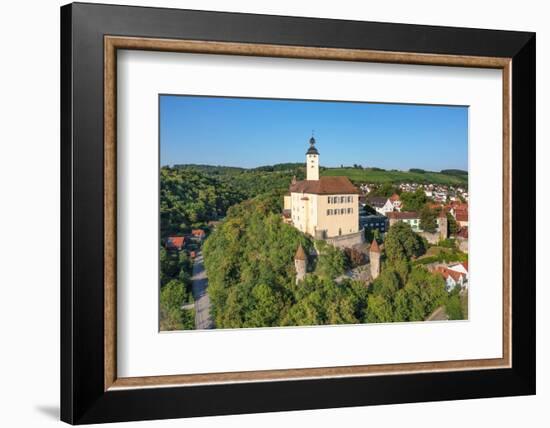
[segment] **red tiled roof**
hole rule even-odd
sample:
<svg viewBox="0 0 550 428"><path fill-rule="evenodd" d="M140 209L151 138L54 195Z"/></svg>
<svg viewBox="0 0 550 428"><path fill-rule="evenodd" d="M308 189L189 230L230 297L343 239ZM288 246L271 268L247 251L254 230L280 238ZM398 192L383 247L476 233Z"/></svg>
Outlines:
<svg viewBox="0 0 550 428"><path fill-rule="evenodd" d="M440 273L441 273L444 278L447 279L448 277L452 277L454 281L458 282L462 276L463 274L459 272L454 271L442 266L440 266L435 269Z"/></svg>
<svg viewBox="0 0 550 428"><path fill-rule="evenodd" d="M463 262L461 263L463 267L464 267L467 272L468 270L468 261Z"/></svg>
<svg viewBox="0 0 550 428"><path fill-rule="evenodd" d="M389 199L393 202L398 201L400 200L400 196L398 194L394 193Z"/></svg>
<svg viewBox="0 0 550 428"><path fill-rule="evenodd" d="M457 236L461 238L468 239L468 227L466 226L467 227L463 227L458 231Z"/></svg>
<svg viewBox="0 0 550 428"><path fill-rule="evenodd" d="M376 239L373 239L373 240L370 247L370 252L375 252L379 253L381 252L377 242Z"/></svg>
<svg viewBox="0 0 550 428"><path fill-rule="evenodd" d="M419 216L417 212L404 211L405 212L390 212L386 213L386 216L391 219L403 220L406 219L415 219L419 218Z"/></svg>
<svg viewBox="0 0 550 428"><path fill-rule="evenodd" d="M290 192L300 193L321 194L360 194L360 192L351 182L347 177L328 177L324 176L317 180L305 180L299 181L293 184L289 187Z"/></svg>
<svg viewBox="0 0 550 428"><path fill-rule="evenodd" d="M168 237L166 241L166 244L167 248L172 249L180 249L184 246L185 238L183 237Z"/></svg>
<svg viewBox="0 0 550 428"><path fill-rule="evenodd" d="M204 230L200 229L195 229L190 233L194 236L204 236L205 234Z"/></svg>
<svg viewBox="0 0 550 428"><path fill-rule="evenodd" d="M455 217L457 221L462 221L467 222L468 220L468 211L458 210L456 211L455 212Z"/></svg>

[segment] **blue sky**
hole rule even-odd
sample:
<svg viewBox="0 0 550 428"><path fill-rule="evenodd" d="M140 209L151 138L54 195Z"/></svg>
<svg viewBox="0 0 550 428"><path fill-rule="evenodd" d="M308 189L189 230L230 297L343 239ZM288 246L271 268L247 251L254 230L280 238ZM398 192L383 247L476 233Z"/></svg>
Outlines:
<svg viewBox="0 0 550 428"><path fill-rule="evenodd" d="M322 166L334 166L358 164L393 169L419 168L438 171L442 169L454 168L468 170L468 107L287 100L160 95L160 147L161 165L186 164L202 164L250 167L287 162L303 162L313 129Z"/></svg>

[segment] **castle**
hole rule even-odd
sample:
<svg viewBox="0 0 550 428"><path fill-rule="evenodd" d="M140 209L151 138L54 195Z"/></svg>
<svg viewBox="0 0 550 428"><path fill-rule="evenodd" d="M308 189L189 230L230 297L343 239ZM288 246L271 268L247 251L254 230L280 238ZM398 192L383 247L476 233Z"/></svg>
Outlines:
<svg viewBox="0 0 550 428"><path fill-rule="evenodd" d="M310 137L310 146L306 153L306 180L298 181L293 179L290 185L288 194L284 196L284 209L283 214L287 222L302 232L316 239L324 240L338 247L350 247L364 243L364 231L359 229L359 198L360 192L347 177L333 176L335 177L319 177L319 152L315 146L316 142L314 137Z"/></svg>

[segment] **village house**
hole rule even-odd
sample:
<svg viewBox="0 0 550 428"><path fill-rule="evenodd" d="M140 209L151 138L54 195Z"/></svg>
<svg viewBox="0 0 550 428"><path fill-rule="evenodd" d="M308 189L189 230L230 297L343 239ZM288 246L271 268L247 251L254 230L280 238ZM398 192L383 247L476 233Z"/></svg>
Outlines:
<svg viewBox="0 0 550 428"><path fill-rule="evenodd" d="M170 251L180 251L184 248L185 242L185 237L171 236L166 239L165 244L165 248Z"/></svg>
<svg viewBox="0 0 550 428"><path fill-rule="evenodd" d="M417 212L407 211L402 212L389 212L385 215L389 218L389 225L390 227L400 221L410 225L413 231L417 232L421 232L420 225L420 217Z"/></svg>
<svg viewBox="0 0 550 428"><path fill-rule="evenodd" d="M385 215L389 212L394 212L394 206L391 200L386 197L382 197L374 196L367 198L367 204L376 210L380 215Z"/></svg>
<svg viewBox="0 0 550 428"><path fill-rule="evenodd" d="M193 229L191 233L192 240L193 239L198 241L202 241L206 236L206 234L204 230L200 229Z"/></svg>
<svg viewBox="0 0 550 428"><path fill-rule="evenodd" d="M468 263L467 261L448 266L449 269L463 274L465 276L466 282L468 279Z"/></svg>
<svg viewBox="0 0 550 428"><path fill-rule="evenodd" d="M456 286L460 286L463 290L467 285L467 274L443 266L439 266L434 270L441 274L445 280L446 286L447 291L452 291Z"/></svg>
<svg viewBox="0 0 550 428"><path fill-rule="evenodd" d="M456 220L456 221L460 227L467 227L468 225L468 210L466 209L467 210L456 211L454 216Z"/></svg>
<svg viewBox="0 0 550 428"><path fill-rule="evenodd" d="M317 239L322 239L341 247L351 247L364 242L364 231L359 229L359 197L361 193L351 182L347 177L331 176L319 177L319 152L315 146L316 142L313 136L310 140L310 146L306 154L306 180L297 181L293 179L290 185L288 194L284 196L284 207L283 216L284 220L299 230Z"/></svg>
<svg viewBox="0 0 550 428"><path fill-rule="evenodd" d="M395 211L401 211L402 203L398 194L395 193L389 198L392 204Z"/></svg>
<svg viewBox="0 0 550 428"><path fill-rule="evenodd" d="M388 220L386 216L380 215L361 215L359 219L360 224L361 228L367 229L372 231L377 230L383 235L388 229Z"/></svg>
<svg viewBox="0 0 550 428"><path fill-rule="evenodd" d="M460 229L456 236L458 246L460 250L466 253L468 253L468 227L466 226L461 228Z"/></svg>

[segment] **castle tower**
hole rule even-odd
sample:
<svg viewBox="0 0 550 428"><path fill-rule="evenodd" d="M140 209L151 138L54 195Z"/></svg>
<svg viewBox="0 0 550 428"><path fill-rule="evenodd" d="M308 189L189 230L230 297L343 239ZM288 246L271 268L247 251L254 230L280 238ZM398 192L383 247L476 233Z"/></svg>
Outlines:
<svg viewBox="0 0 550 428"><path fill-rule="evenodd" d="M440 240L444 240L448 238L448 221L447 216L444 209L441 209L439 216L437 220L439 231Z"/></svg>
<svg viewBox="0 0 550 428"><path fill-rule="evenodd" d="M304 279L307 271L307 257L305 251L300 243L295 254L294 261L296 273L296 285L300 281Z"/></svg>
<svg viewBox="0 0 550 428"><path fill-rule="evenodd" d="M370 270L371 276L373 280L379 276L380 272L380 265L381 251L377 243L376 239L373 239L369 250L370 264Z"/></svg>
<svg viewBox="0 0 550 428"><path fill-rule="evenodd" d="M319 181L319 155L318 151L315 146L316 141L314 137L312 136L309 141L310 145L309 149L306 153L306 172L307 170L306 179L310 180Z"/></svg>

